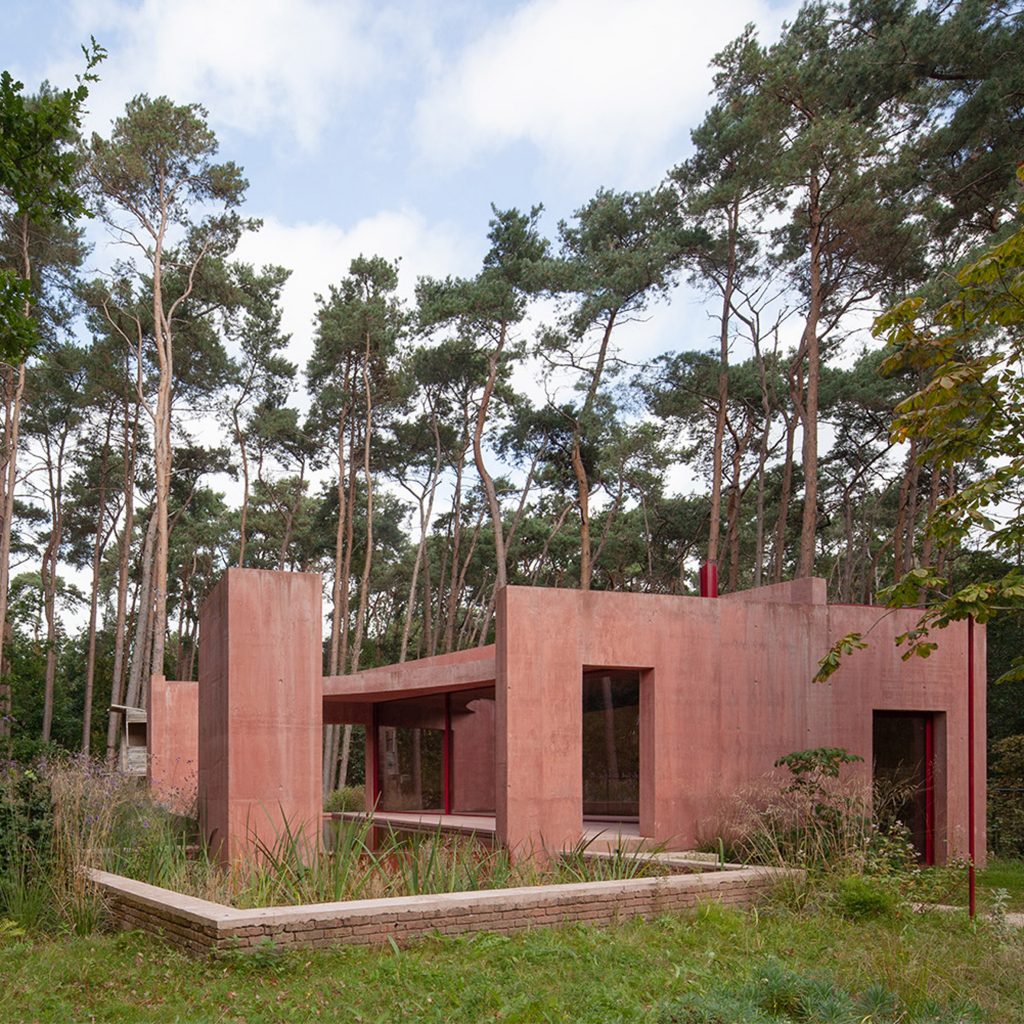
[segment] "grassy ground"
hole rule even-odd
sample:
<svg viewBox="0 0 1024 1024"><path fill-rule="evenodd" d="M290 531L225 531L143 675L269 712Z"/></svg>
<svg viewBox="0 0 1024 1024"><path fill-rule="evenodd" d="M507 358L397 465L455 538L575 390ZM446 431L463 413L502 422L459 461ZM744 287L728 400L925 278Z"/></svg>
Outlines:
<svg viewBox="0 0 1024 1024"><path fill-rule="evenodd" d="M977 896L979 912L988 913L1001 904L1003 909L1010 912L1024 912L1024 860L990 858L986 870L977 872ZM962 865L923 869L910 889L902 893L908 900L959 906L966 906L968 902L968 877L966 867ZM1003 894L997 896L998 890L1004 890Z"/></svg>
<svg viewBox="0 0 1024 1024"><path fill-rule="evenodd" d="M1007 860L991 859L986 870L978 873L977 880L978 888L987 902L991 902L993 890L1000 889L1006 890L1008 897L1006 909L1015 912L1024 912L1024 860Z"/></svg>
<svg viewBox="0 0 1024 1024"><path fill-rule="evenodd" d="M424 1021L595 1022L653 1021L659 1024L752 1024L759 1022L1000 1022L1023 1022L1024 934L1003 935L985 923L973 928L959 915L906 915L854 923L827 912L792 913L784 908L748 914L711 907L698 913L603 929L578 927L537 931L510 938L493 935L429 940L405 951L346 948L320 953L260 951L217 961L194 961L141 934L8 941L0 947L0 1019L6 1022L250 1022L336 1020L374 1022Z"/></svg>

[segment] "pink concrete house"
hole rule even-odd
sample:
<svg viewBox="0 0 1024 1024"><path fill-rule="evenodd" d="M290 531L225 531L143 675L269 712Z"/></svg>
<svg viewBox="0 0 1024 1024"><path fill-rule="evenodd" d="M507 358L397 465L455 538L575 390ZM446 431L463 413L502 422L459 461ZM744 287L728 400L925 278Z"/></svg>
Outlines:
<svg viewBox="0 0 1024 1024"><path fill-rule="evenodd" d="M495 645L339 677L322 677L320 576L231 569L212 592L202 613L198 713L199 805L205 830L226 857L238 856L259 836L267 840L287 817L291 827L319 828L321 727L324 722L366 726L367 809L398 822L418 820L490 830L511 849L558 849L601 831L686 849L713 833L731 796L764 778L778 756L810 747L841 746L865 759L853 773L910 775L920 784L903 812L923 860L940 862L968 853L967 716L967 628L960 623L943 630L931 658L902 661L892 639L917 620L913 610L884 614L881 608L827 605L824 580L805 579L714 599L513 587L498 593ZM195 721L195 699L172 700L155 688L151 722L153 780L174 752L166 747ZM836 638L872 627L871 646L848 657L827 685L812 684L818 661ZM984 859L984 729L975 732L976 850ZM974 646L977 721L984 722L984 630L977 629Z"/></svg>

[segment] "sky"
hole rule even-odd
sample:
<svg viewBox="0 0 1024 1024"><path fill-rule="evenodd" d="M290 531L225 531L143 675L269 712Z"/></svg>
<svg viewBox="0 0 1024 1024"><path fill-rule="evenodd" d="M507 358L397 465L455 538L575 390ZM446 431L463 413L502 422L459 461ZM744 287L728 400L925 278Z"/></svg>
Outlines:
<svg viewBox="0 0 1024 1024"><path fill-rule="evenodd" d="M89 98L86 129L104 134L129 99L140 92L203 105L220 143L220 157L241 164L250 183L243 213L263 220L263 229L243 239L238 255L253 264L277 263L293 270L282 300L292 359L302 367L311 349L315 295L343 277L353 256L376 254L401 261L401 291L410 298L417 275L475 274L484 252L490 208L545 206L543 225L549 236L601 187L619 190L651 188L690 152L689 134L709 104L711 57L752 22L769 42L797 5L756 0L722 0L709 6L676 0L425 0L374 4L351 0L0 0L5 28L0 63L33 90L45 79L64 88L83 67L80 46L92 36L109 51ZM666 350L711 346L716 332L698 296L685 285L624 340L636 361ZM95 224L93 265L100 270L120 254Z"/></svg>

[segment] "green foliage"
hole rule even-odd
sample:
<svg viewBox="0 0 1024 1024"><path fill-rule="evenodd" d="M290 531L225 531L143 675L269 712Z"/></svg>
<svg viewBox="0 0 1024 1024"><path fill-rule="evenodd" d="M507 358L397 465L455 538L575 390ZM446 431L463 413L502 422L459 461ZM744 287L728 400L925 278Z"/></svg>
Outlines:
<svg viewBox="0 0 1024 1024"><path fill-rule="evenodd" d="M854 920L859 920L871 917L891 917L900 909L901 901L899 892L883 878L855 875L841 879L836 887L835 894L837 908L841 914Z"/></svg>
<svg viewBox="0 0 1024 1024"><path fill-rule="evenodd" d="M852 632L839 638L819 661L819 668L812 681L818 683L826 682L840 666L842 657L851 654L856 650L866 649L868 645L863 639L860 632Z"/></svg>
<svg viewBox="0 0 1024 1024"><path fill-rule="evenodd" d="M821 747L791 753L778 758L774 763L776 767L784 767L789 770L793 778L791 785L794 789L821 791L823 779L838 779L842 766L863 761L862 757L851 753L844 748L832 747Z"/></svg>
<svg viewBox="0 0 1024 1024"><path fill-rule="evenodd" d="M53 822L53 813L50 803L50 793L41 767L34 768L25 766L14 761L0 762L0 877L26 866L36 867L49 861Z"/></svg>
<svg viewBox="0 0 1024 1024"><path fill-rule="evenodd" d="M1009 736L993 744L989 767L988 814L989 842L991 847L998 855L1007 857L1024 857L1024 735Z"/></svg>
<svg viewBox="0 0 1024 1024"><path fill-rule="evenodd" d="M360 812L365 809L365 787L361 785L348 785L332 791L327 797L324 804L324 812L340 812L351 811Z"/></svg>
<svg viewBox="0 0 1024 1024"><path fill-rule="evenodd" d="M1010 236L988 248L957 271L953 296L937 304L920 296L899 303L877 320L874 334L885 337L892 351L885 365L890 370L912 369L922 376L923 386L897 407L892 434L897 441L914 440L932 463L941 467L956 467L968 460L985 459L984 470L938 503L926 526L937 545L956 546L973 539L992 554L1012 560L1024 542L1024 509L1019 500L1024 474L1024 378L1019 371L1024 354L1024 228L1018 227ZM983 623L995 615L1024 610L1024 572L1016 565L1005 573L954 587L948 575L928 565L912 569L883 595L892 606L926 605L916 627L901 637L909 655L927 655L935 645L927 639L931 629L970 617ZM1020 678L1024 668L1021 655L1003 678Z"/></svg>
<svg viewBox="0 0 1024 1024"><path fill-rule="evenodd" d="M75 88L57 91L45 87L36 98L23 95L24 84L14 79L8 71L0 72L0 213L36 224L71 225L87 211L78 180L78 158L74 145L90 83L98 79L92 70L105 58L105 50L93 40L88 48L82 47L87 65ZM23 362L40 340L38 326L31 312L31 281L24 278L24 270L0 269L0 359L13 365Z"/></svg>

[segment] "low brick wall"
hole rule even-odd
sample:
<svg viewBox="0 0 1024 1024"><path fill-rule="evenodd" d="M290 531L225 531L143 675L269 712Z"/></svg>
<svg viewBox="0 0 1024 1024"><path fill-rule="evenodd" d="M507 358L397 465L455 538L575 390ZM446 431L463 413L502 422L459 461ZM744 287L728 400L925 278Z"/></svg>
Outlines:
<svg viewBox="0 0 1024 1024"><path fill-rule="evenodd" d="M490 931L503 933L575 922L602 924L690 909L707 900L747 907L766 895L781 877L778 871L760 867L619 881L594 882L242 910L191 897L95 869L89 874L105 895L110 915L119 928L148 931L183 949L200 954L272 943L290 947L321 947L344 943L358 944L409 943L426 935Z"/></svg>

